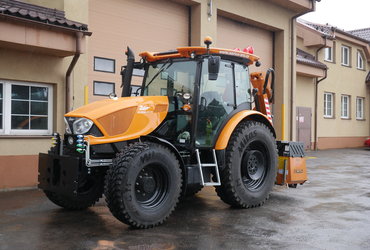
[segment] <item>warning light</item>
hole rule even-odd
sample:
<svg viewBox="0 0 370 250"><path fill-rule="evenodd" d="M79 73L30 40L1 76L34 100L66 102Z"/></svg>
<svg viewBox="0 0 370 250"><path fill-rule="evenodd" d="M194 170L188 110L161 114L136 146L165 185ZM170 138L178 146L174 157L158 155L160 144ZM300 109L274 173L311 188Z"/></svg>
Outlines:
<svg viewBox="0 0 370 250"><path fill-rule="evenodd" d="M254 48L252 46L248 46L248 47L243 49L243 53L244 52L251 54L254 54Z"/></svg>
<svg viewBox="0 0 370 250"><path fill-rule="evenodd" d="M191 109L191 105L190 104L187 104L183 105L182 109L185 111L190 111Z"/></svg>
<svg viewBox="0 0 370 250"><path fill-rule="evenodd" d="M213 43L213 39L209 36L207 36L206 38L205 36L204 42L207 46L207 48Z"/></svg>
<svg viewBox="0 0 370 250"><path fill-rule="evenodd" d="M232 50L237 51L242 51L238 48L235 48Z"/></svg>

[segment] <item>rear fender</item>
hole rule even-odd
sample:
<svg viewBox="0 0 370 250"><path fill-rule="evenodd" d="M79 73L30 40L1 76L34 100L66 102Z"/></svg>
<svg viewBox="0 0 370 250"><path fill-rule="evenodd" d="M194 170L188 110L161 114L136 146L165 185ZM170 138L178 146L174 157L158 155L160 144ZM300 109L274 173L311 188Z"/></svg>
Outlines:
<svg viewBox="0 0 370 250"><path fill-rule="evenodd" d="M245 110L239 112L232 117L226 124L223 128L216 141L215 148L215 150L222 150L226 149L232 133L240 122L244 120L249 120L256 121L260 122L264 124L270 129L273 134L273 135L276 139L276 135L275 130L272 125L267 116L257 111L249 110Z"/></svg>

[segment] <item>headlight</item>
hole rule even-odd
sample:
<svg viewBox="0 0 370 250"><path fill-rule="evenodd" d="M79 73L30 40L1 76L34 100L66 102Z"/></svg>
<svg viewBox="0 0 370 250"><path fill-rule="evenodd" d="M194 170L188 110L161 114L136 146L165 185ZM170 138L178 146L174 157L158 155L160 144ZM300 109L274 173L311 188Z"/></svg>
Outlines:
<svg viewBox="0 0 370 250"><path fill-rule="evenodd" d="M90 129L92 127L93 123L91 120L85 118L81 118L77 120L73 123L73 130L74 134L83 134L87 133Z"/></svg>
<svg viewBox="0 0 370 250"><path fill-rule="evenodd" d="M72 132L68 122L66 118L67 117L64 117L65 127L65 132L68 134L72 134Z"/></svg>

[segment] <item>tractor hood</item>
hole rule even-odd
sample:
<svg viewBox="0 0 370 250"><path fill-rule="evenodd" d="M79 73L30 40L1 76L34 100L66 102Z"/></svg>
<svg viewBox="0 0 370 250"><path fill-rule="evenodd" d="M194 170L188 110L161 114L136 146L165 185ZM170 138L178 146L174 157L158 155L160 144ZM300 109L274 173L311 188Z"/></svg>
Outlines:
<svg viewBox="0 0 370 250"><path fill-rule="evenodd" d="M89 104L70 112L65 115L66 118L71 117L78 117L90 119L99 129L103 133L103 137L95 137L91 135L86 135L90 141L90 145L117 142L138 138L141 136L149 134L159 126L166 117L168 109L168 98L165 96L145 96L143 97L126 97L114 99L106 99Z"/></svg>

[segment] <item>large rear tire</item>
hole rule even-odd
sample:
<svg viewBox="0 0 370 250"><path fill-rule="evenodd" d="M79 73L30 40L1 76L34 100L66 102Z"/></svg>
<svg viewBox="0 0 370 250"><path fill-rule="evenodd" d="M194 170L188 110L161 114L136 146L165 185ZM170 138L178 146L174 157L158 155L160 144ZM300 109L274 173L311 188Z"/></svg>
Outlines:
<svg viewBox="0 0 370 250"><path fill-rule="evenodd" d="M138 142L126 147L123 151L116 155L112 166L108 171L106 179L105 193L107 204L112 214L119 220L124 223L136 228L149 228L163 223L169 216L175 208L178 202L181 191L182 177L179 162L174 154L167 148L159 144L148 142Z"/></svg>
<svg viewBox="0 0 370 250"><path fill-rule="evenodd" d="M245 121L237 126L231 137L226 150L226 163L224 168L220 170L221 186L216 187L216 191L219 197L226 203L234 207L247 208L261 206L267 200L275 182L276 177L277 155L276 141L268 127L261 123L253 121Z"/></svg>

